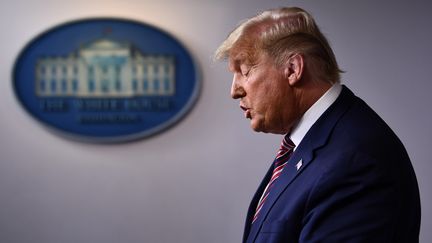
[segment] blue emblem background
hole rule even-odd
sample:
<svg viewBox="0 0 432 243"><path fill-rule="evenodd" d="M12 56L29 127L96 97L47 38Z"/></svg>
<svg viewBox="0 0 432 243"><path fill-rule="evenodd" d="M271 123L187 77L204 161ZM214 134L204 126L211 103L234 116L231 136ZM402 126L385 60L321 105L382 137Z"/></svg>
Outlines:
<svg viewBox="0 0 432 243"><path fill-rule="evenodd" d="M16 61L13 72L14 87L17 98L29 113L38 120L52 128L64 132L68 135L76 136L95 141L121 141L139 138L151 135L161 131L172 125L186 115L197 99L200 87L196 68L190 54L177 40L167 33L149 25L129 20L109 18L99 18L71 22L57 26L43 33L31 41L23 50ZM35 67L37 59L43 56L66 56L75 51L83 44L99 39L107 35L112 40L122 42L127 41L143 53L151 55L167 55L174 56L175 62L175 94L168 99L164 98L164 102L169 104L170 108L158 111L146 110L127 110L123 109L104 111L79 110L73 103L80 99L74 97L60 97L61 101L65 103L67 111L61 112L44 112L41 105L45 102L56 102L60 98L40 98L35 93ZM79 115L96 112L100 115L107 114L123 116L128 115L139 117L141 121L128 124L118 123L84 124L77 121ZM161 97L142 97L137 99L145 99L145 102L160 102ZM122 103L138 98L109 98Z"/></svg>

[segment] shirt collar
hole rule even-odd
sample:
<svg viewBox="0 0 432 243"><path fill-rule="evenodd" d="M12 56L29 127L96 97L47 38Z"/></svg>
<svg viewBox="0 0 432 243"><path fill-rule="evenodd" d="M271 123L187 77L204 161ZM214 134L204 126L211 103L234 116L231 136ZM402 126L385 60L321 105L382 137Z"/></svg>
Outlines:
<svg viewBox="0 0 432 243"><path fill-rule="evenodd" d="M325 94L320 97L310 108L306 111L297 124L291 131L290 139L293 141L297 148L300 143L306 134L313 125L319 118L334 102L340 94L342 90L341 84L335 83L331 88L327 90Z"/></svg>

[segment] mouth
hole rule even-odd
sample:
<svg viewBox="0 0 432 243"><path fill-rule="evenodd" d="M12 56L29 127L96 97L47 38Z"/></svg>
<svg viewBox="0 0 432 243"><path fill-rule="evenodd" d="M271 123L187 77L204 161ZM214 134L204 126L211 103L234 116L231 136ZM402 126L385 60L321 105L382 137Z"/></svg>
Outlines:
<svg viewBox="0 0 432 243"><path fill-rule="evenodd" d="M244 112L244 114L245 118L249 119L253 118L251 116L251 113L250 108L248 108L242 105L240 105L240 107Z"/></svg>

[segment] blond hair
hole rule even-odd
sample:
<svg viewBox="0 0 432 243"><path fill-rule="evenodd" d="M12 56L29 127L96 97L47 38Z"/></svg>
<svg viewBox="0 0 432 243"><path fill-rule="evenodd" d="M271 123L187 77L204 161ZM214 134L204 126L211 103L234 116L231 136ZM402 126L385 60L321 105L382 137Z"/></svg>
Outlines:
<svg viewBox="0 0 432 243"><path fill-rule="evenodd" d="M324 80L331 83L340 82L340 73L342 72L339 68L334 54L327 40L321 32L310 14L301 8L295 7L275 9L265 11L245 21L232 31L226 39L215 52L215 59L220 60L229 58L231 54L238 50L246 51L251 58L261 51L265 51L270 57L274 58L276 64L280 65L293 54L299 53L304 55L306 64L316 79Z"/></svg>

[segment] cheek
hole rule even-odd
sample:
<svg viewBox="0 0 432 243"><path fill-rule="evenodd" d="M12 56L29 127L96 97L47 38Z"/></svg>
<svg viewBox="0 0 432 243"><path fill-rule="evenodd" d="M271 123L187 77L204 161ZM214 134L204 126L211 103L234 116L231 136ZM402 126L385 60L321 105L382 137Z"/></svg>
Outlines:
<svg viewBox="0 0 432 243"><path fill-rule="evenodd" d="M269 119L273 121L278 121L283 120L291 113L292 109L292 101L290 100L290 96L289 92L284 92L283 87L279 87L279 89L271 89L267 91L268 97L268 101L266 109L266 113Z"/></svg>
<svg viewBox="0 0 432 243"><path fill-rule="evenodd" d="M278 109L280 105L284 103L287 97L286 98L286 93L284 92L283 87L277 86L270 86L263 89L263 94L266 98L267 104L271 107L267 107L270 109L274 107Z"/></svg>
<svg viewBox="0 0 432 243"><path fill-rule="evenodd" d="M250 80L249 87L249 96L250 100L255 106L254 108L258 110L261 113L266 113L274 109L279 109L279 103L284 101L283 100L286 92L283 90L287 89L279 82L281 82L280 78L271 75L267 77L263 77L263 75L259 75L259 77L254 78Z"/></svg>
<svg viewBox="0 0 432 243"><path fill-rule="evenodd" d="M259 102L256 106L256 111L255 118L259 120L265 121L267 123L272 123L280 119L281 112L284 108L281 102L282 102L281 98L279 97L277 92L270 92L270 90L267 92L262 92L260 97Z"/></svg>

